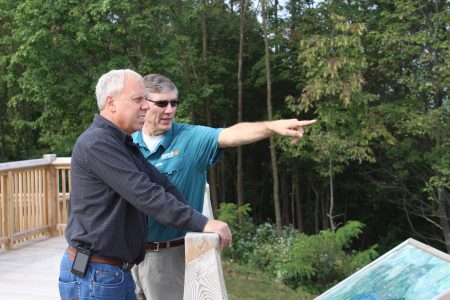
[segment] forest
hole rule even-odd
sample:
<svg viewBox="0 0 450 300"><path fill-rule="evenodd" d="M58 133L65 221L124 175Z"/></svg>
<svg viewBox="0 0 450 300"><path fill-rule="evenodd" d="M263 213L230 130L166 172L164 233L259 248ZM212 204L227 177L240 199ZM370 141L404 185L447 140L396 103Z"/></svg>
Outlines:
<svg viewBox="0 0 450 300"><path fill-rule="evenodd" d="M379 253L383 253L411 237L450 254L450 105L449 100L450 66L450 10L448 0L285 0L236 1L214 0L88 0L0 0L0 162L39 158L48 153L69 157L77 136L89 126L97 109L94 90L98 77L112 69L130 68L142 74L161 73L171 78L178 85L180 105L177 112L177 121L214 127L228 127L238 122L272 120L284 118L317 119L317 123L305 129L305 135L298 144L291 144L289 139L276 137L241 147L228 149L218 165L210 169L208 180L214 209L228 209L223 204L235 204L232 208L240 211L237 222L242 226L247 216L252 224L272 224L277 236L289 229L307 235L315 235L323 231L336 232L347 224L358 224L359 236L348 245L348 249L363 250L376 246Z"/></svg>

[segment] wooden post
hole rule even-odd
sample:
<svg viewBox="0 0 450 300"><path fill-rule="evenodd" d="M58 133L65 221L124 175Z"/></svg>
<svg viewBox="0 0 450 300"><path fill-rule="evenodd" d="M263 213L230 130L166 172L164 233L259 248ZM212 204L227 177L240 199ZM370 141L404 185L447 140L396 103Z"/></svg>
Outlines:
<svg viewBox="0 0 450 300"><path fill-rule="evenodd" d="M67 191L66 187L67 183L66 173L66 169L61 169L56 172L59 180L59 176L61 176L61 182L57 181L58 183L58 192L57 190L58 196L58 212L60 213L60 217L61 219L58 223L58 224L62 223L66 223L67 225L68 218L67 195ZM59 188L61 185L61 195L59 189ZM61 207L59 207L59 203L61 203Z"/></svg>
<svg viewBox="0 0 450 300"><path fill-rule="evenodd" d="M50 235L52 236L57 235L57 212L58 208L57 189L56 180L57 180L54 166L51 164L56 158L56 154L47 154L42 157L48 162L47 183L47 190L48 196L47 205L49 214L48 215L48 224L50 228Z"/></svg>
<svg viewBox="0 0 450 300"><path fill-rule="evenodd" d="M12 171L8 171L8 185L7 183L8 195L6 202L5 200L7 215L8 213L7 222L7 227L6 225L7 235L8 241L5 246L5 249L8 250L12 249L13 241L13 236L14 230L13 232L15 222L14 203L14 183Z"/></svg>
<svg viewBox="0 0 450 300"><path fill-rule="evenodd" d="M10 229L10 218L9 205L10 207L9 200L10 202L9 191L10 189L8 185L8 174L2 174L1 177L1 204L0 202L1 210L1 229L2 243L6 238L5 249L8 249L8 245L10 236L9 227Z"/></svg>
<svg viewBox="0 0 450 300"><path fill-rule="evenodd" d="M184 292L184 300L211 299L211 300L220 299L224 300L228 299L223 276L220 253L220 239L218 234L212 233L197 233L189 232L185 237L185 258L186 262ZM205 189L204 200L203 214L209 218L214 220L209 194L209 185L207 184Z"/></svg>
<svg viewBox="0 0 450 300"><path fill-rule="evenodd" d="M0 199L0 206L1 210L0 213L0 233L2 238L5 238L7 233L6 234L7 218L7 207L6 209L7 195L6 177L4 174L0 174L0 194L1 192Z"/></svg>
<svg viewBox="0 0 450 300"><path fill-rule="evenodd" d="M188 232L185 238L186 242L186 264L185 275L184 300L209 299L228 299L224 282L220 254L220 240L218 234L212 233L198 233Z"/></svg>

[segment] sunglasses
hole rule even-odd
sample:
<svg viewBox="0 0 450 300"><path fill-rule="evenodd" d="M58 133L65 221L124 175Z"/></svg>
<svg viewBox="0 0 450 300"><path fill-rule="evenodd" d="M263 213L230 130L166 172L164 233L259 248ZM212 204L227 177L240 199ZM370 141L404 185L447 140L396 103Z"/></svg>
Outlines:
<svg viewBox="0 0 450 300"><path fill-rule="evenodd" d="M171 107L178 107L176 106L180 103L179 102L178 100L162 100L156 101L149 99L146 100L149 101L153 103L157 106L162 108L167 107L170 102Z"/></svg>

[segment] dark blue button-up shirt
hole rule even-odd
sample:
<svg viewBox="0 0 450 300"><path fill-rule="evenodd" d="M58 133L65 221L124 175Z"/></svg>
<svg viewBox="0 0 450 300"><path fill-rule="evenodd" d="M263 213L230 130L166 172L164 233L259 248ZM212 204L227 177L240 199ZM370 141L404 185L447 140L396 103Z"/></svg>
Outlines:
<svg viewBox="0 0 450 300"><path fill-rule="evenodd" d="M169 180L146 161L130 137L108 120L97 114L92 124L78 139L73 150L71 164L71 183L69 216L66 232L66 239L72 247L82 246L92 249L94 254L122 260L129 263L138 263L142 261L145 255L145 238L147 234L146 214L167 225L190 231L202 231L208 219L189 207L181 193L171 184Z"/></svg>

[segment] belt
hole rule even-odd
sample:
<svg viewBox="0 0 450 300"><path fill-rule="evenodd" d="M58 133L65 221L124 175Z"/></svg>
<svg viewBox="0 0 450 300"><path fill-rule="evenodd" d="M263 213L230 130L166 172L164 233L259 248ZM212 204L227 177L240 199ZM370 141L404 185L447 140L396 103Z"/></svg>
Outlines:
<svg viewBox="0 0 450 300"><path fill-rule="evenodd" d="M118 259L108 258L103 257L94 255L93 254L90 258L90 262L118 266L125 270L131 270L134 265L126 262L124 262ZM77 250L77 249L71 246L68 246L67 251L70 260L74 260Z"/></svg>
<svg viewBox="0 0 450 300"><path fill-rule="evenodd" d="M162 242L150 242L146 244L146 250L151 251L159 251L159 249L163 249L168 248L184 245L185 242L183 238L180 239Z"/></svg>

